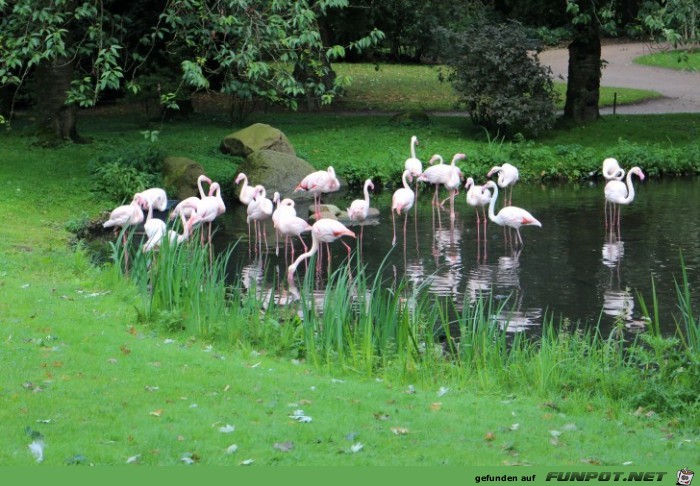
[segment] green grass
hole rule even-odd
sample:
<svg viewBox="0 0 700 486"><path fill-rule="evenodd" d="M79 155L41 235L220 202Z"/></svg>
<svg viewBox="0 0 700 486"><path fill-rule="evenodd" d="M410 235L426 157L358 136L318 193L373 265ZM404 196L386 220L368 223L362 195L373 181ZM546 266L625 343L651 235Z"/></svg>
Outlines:
<svg viewBox="0 0 700 486"><path fill-rule="evenodd" d="M674 50L670 51L660 52L639 57L634 60L635 63L643 65L658 67L691 72L700 72L700 50Z"/></svg>
<svg viewBox="0 0 700 486"><path fill-rule="evenodd" d="M358 279L371 296L370 314L361 314L356 329L327 312L317 315L308 307L305 324L316 322L324 331L312 342L314 328L302 328L280 309L263 314L261 300L243 299L239 289L226 290L232 304L223 314L216 272L191 275L185 265L205 267L203 254L172 256L174 263L156 267L171 273L151 282L156 293L149 294L144 265L131 282L112 266L94 267L87 252L69 246L72 235L65 227L98 217L112 205L91 193L87 162L99 153L143 142L142 129L159 130L158 142L171 154L194 158L229 192L237 161L218 153L220 138L238 128L228 125L226 115L198 114L189 121L156 125L136 116L110 117L92 114L82 118L78 129L94 143L49 149L36 147L21 119L0 137L3 166L0 206L0 354L7 365L0 380L0 422L5 433L0 448L0 464L36 465L28 449L31 430L44 435L46 466L74 462L121 465L134 456L139 464L179 465L186 456L201 464L234 465L251 458L255 465L558 465L689 464L700 453L696 416L674 411L679 399L671 382L690 376L665 365L676 349L651 335L647 352L633 356L646 373L649 395L625 396L625 390L638 390L637 374L626 374L623 359L600 338L575 336L563 341L550 340L539 355L521 347L511 358L484 333L467 326L474 315L462 315L463 331L476 345L453 351L459 359L452 365L432 353L422 363L412 351L412 339L448 314L449 307L415 321L403 308L392 306L388 289ZM391 125L387 116L353 116L269 113L256 115L245 123L266 122L283 129L300 155L319 168L333 161L342 177L359 177L361 171L382 170L390 176L406 157L411 134L420 136L419 156L467 151L469 171L479 172L503 155L527 157L529 178L554 165L560 173L597 167L603 154L624 149L670 169L677 159L651 160L654 156L697 148L700 118L696 115L606 117L597 122L570 130L560 126L541 140L516 144L489 142L482 132L460 117L436 117L425 127ZM690 294L679 281L686 354L697 356L697 324L690 311ZM336 301L351 283L340 273L328 291ZM670 398L664 410L632 405L660 399ZM174 297L174 284L183 278L197 282ZM289 417L298 408L314 419L302 424ZM372 327L373 320L394 323L385 330ZM299 361L313 345L314 359ZM218 431L229 423L236 428L231 434ZM349 447L359 442L364 447L354 454ZM432 334L421 334L428 350ZM697 363L688 358L686 369L697 369ZM225 453L231 444L239 445L236 453Z"/></svg>
<svg viewBox="0 0 700 486"><path fill-rule="evenodd" d="M456 111L460 109L457 103L458 99L449 82L440 81L439 76L441 72L446 75L448 71L446 66L407 65L355 63L339 63L333 65L339 75L350 76L353 84L348 88L346 97L338 104L339 108L350 110L395 111L414 110L437 111ZM599 106L606 106L630 104L662 96L654 91L612 87L601 87ZM555 82L555 88L559 96L557 108L563 109L567 84L560 82Z"/></svg>

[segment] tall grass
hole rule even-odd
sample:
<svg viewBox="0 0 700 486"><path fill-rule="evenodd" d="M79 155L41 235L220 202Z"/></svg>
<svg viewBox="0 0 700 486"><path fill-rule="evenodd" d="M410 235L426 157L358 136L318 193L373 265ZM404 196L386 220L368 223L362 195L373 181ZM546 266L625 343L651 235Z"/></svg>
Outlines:
<svg viewBox="0 0 700 486"><path fill-rule="evenodd" d="M358 261L345 261L329 274L322 295L317 290L316 256L311 259L297 291L296 284L286 292L265 291L254 286L244 289L239 282L226 282L226 271L230 250L210 261L208 249L194 240L179 246L165 243L155 255L136 253L130 275L144 293L143 319L163 325L170 331L183 331L206 340L216 340L235 346L304 360L330 372L386 378L394 382L475 386L481 389L535 390L543 396L561 397L574 396L589 401L601 395L634 406L675 413L700 410L700 361L698 350L700 331L693 310L685 267L677 287L680 316L675 337L661 336L657 308L650 312L640 295L641 306L649 322L649 331L631 340L620 328L602 336L599 327L583 330L565 319L545 318L539 337L507 332L499 317L508 314L508 299L497 305L488 297L466 300L460 309L452 299L432 297L421 285L414 287L404 279L387 278L392 272L382 266L372 277ZM652 291L653 306L658 304Z"/></svg>

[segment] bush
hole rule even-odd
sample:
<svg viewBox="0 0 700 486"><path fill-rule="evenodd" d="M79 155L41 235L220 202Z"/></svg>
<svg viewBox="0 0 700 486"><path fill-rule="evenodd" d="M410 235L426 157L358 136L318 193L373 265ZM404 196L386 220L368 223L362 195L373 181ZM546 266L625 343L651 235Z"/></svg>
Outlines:
<svg viewBox="0 0 700 486"><path fill-rule="evenodd" d="M497 134L511 137L521 132L531 136L553 127L556 117L555 102L557 96L550 75L552 70L540 64L537 57L530 54L539 48L525 33L524 29L517 23L500 24L486 23L470 24L463 32L445 34L453 40L445 44L452 47L447 52L446 63L453 69L448 78L458 94L460 104L464 106L475 123Z"/></svg>
<svg viewBox="0 0 700 486"><path fill-rule="evenodd" d="M161 186L163 182L162 175L163 161L165 157L165 152L157 146L150 144L125 147L91 159L88 164L88 168L93 177L93 191L108 198L113 202L119 203L131 200L133 194L149 187Z"/></svg>

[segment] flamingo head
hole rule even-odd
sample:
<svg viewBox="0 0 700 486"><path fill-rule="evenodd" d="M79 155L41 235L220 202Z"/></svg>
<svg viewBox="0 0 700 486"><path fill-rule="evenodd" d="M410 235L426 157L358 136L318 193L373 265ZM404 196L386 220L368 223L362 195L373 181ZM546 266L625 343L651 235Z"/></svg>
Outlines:
<svg viewBox="0 0 700 486"><path fill-rule="evenodd" d="M491 180L487 182L482 186L482 192L485 190L489 189L487 188L492 188L495 190L497 190L497 186L495 182Z"/></svg>
<svg viewBox="0 0 700 486"><path fill-rule="evenodd" d="M295 207L295 203L292 199L288 198L284 198L286 199L281 200L280 205L281 205L293 208Z"/></svg>
<svg viewBox="0 0 700 486"><path fill-rule="evenodd" d="M198 181L202 182L206 182L207 184L211 184L212 182L212 180L207 176L203 174L202 174L198 177Z"/></svg>
<svg viewBox="0 0 700 486"><path fill-rule="evenodd" d="M245 174L243 173L239 173L235 180L235 183L238 184L247 178ZM211 181L208 182L211 183Z"/></svg>
<svg viewBox="0 0 700 486"><path fill-rule="evenodd" d="M443 160L441 155L436 154L434 155L433 155L429 161L430 166L431 165L435 162L439 160L441 164Z"/></svg>
<svg viewBox="0 0 700 486"><path fill-rule="evenodd" d="M414 145L419 145L419 141L417 137L415 135L411 137L411 143Z"/></svg>
<svg viewBox="0 0 700 486"><path fill-rule="evenodd" d="M374 185L372 181L368 179L366 183L367 187L372 190L376 189L375 188Z"/></svg>
<svg viewBox="0 0 700 486"><path fill-rule="evenodd" d="M467 178L465 185L465 189L469 189L470 187L474 185L474 181L473 178L469 177L470 178Z"/></svg>
<svg viewBox="0 0 700 486"><path fill-rule="evenodd" d="M259 196L266 197L266 189L261 185L256 185L254 188L254 194L253 198L255 199Z"/></svg>
<svg viewBox="0 0 700 486"><path fill-rule="evenodd" d="M642 170L638 167L634 167L634 168L630 170L630 172L634 172L638 176L640 180L644 180L645 178L645 176Z"/></svg>
<svg viewBox="0 0 700 486"><path fill-rule="evenodd" d="M495 166L491 168L491 170L487 173L487 177L490 177L494 176L492 175L501 171L501 167L499 166Z"/></svg>
<svg viewBox="0 0 700 486"><path fill-rule="evenodd" d="M275 191L273 195L273 202L277 204L281 203L280 202L280 197L281 197L279 192Z"/></svg>
<svg viewBox="0 0 700 486"><path fill-rule="evenodd" d="M218 190L220 190L220 185L218 182L215 182L211 183L208 194L210 196L214 195L214 193Z"/></svg>
<svg viewBox="0 0 700 486"><path fill-rule="evenodd" d="M462 160L466 158L466 154L462 153L458 153L453 156L453 162L457 161L458 160Z"/></svg>

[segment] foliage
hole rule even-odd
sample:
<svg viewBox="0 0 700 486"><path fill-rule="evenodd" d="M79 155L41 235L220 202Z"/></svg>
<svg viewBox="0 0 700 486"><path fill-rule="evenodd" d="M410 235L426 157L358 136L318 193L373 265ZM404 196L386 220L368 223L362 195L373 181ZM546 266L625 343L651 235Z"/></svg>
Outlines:
<svg viewBox="0 0 700 486"><path fill-rule="evenodd" d="M639 64L692 72L700 72L700 50L683 50L661 51L636 58L634 62Z"/></svg>
<svg viewBox="0 0 700 486"><path fill-rule="evenodd" d="M474 123L483 126L494 133L511 136L519 132L535 135L552 127L555 120L555 93L549 70L540 64L538 59L530 55L529 51L538 47L527 37L523 28L517 23L503 24L470 24L462 32L450 34L454 48L449 54L447 62L453 70L449 78L459 95L459 101L466 109Z"/></svg>
<svg viewBox="0 0 700 486"><path fill-rule="evenodd" d="M182 79L186 85L198 90L214 88L237 99L250 102L261 100L270 104L281 104L296 110L299 99L311 99L322 105L329 104L348 82L346 78L332 76L330 62L344 58L347 50L361 51L370 48L383 38L381 31L373 30L363 37L354 39L345 45L325 45L319 30L319 20L331 9L339 9L347 6L346 0L292 1L260 2L256 0L240 1L214 1L198 0L193 2L171 1L162 16L159 34L168 37L167 47L181 53Z"/></svg>
<svg viewBox="0 0 700 486"><path fill-rule="evenodd" d="M149 187L158 187L162 185L162 171L165 154L164 150L155 144L134 144L123 148L115 149L105 154L100 154L89 161L88 168L93 177L92 190L98 194L105 194L112 202L120 202L132 200L133 194Z"/></svg>
<svg viewBox="0 0 700 486"><path fill-rule="evenodd" d="M700 6L696 0L648 0L643 2L640 11L640 17L642 26L649 35L656 39L671 43L674 47L683 46L691 47L700 45Z"/></svg>

